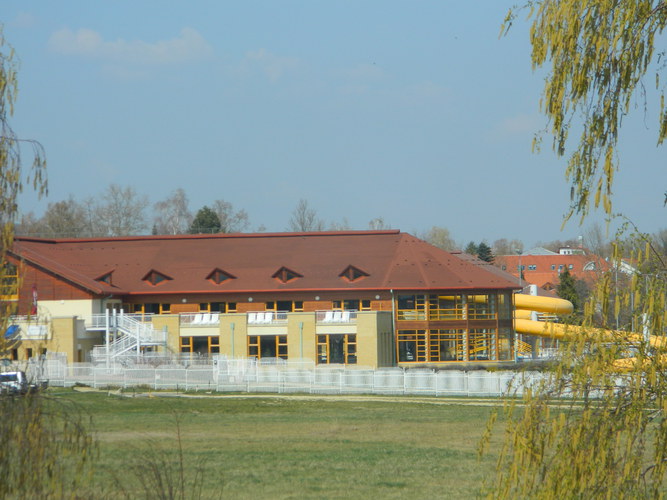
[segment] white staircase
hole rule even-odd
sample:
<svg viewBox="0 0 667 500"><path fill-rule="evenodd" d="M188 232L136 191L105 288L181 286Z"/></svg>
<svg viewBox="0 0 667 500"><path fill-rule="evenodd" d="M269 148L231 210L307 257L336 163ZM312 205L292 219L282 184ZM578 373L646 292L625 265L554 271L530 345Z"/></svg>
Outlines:
<svg viewBox="0 0 667 500"><path fill-rule="evenodd" d="M142 356L142 347L166 346L167 332L153 329L152 323L145 323L123 312L107 311L106 314L93 315L88 330L105 331L106 339L105 345L95 346L92 352L92 362L98 362L105 361L109 363L118 361L122 358Z"/></svg>

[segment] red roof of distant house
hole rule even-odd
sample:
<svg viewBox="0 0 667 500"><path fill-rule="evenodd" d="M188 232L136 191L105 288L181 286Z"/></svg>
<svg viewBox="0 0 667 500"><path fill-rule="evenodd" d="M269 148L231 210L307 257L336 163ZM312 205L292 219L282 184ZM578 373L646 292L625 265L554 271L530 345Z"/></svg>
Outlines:
<svg viewBox="0 0 667 500"><path fill-rule="evenodd" d="M271 233L159 236L83 239L42 239L17 237L13 249L14 254L98 294L213 293L217 292L393 289L397 290L476 289L517 289L516 284L426 243L411 235L394 230L303 233Z"/></svg>
<svg viewBox="0 0 667 500"><path fill-rule="evenodd" d="M584 280L589 284L593 284L598 278L600 273L611 269L609 263L599 256L578 254L568 255L555 254L551 255L509 255L496 257L494 264L515 276L519 276L519 265L523 266L523 276L526 281L538 285L541 289L546 285L556 286L559 282L559 274L567 268L573 276Z"/></svg>

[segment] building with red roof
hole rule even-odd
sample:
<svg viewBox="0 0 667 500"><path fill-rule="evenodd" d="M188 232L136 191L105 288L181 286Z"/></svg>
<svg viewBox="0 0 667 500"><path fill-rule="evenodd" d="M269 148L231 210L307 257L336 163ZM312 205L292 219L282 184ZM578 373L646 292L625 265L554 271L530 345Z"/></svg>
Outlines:
<svg viewBox="0 0 667 500"><path fill-rule="evenodd" d="M9 257L18 269L19 292L4 299L14 301L17 324L21 324L21 339L12 353L17 359L35 355L44 349L66 353L70 362L103 356L108 360L150 352L309 360L319 364L340 364L376 367L426 363L498 361L513 359L511 297L518 284L503 276L437 248L409 234L392 231L369 231L151 236L86 239L44 239L17 237ZM36 305L37 314L29 316Z"/></svg>
<svg viewBox="0 0 667 500"><path fill-rule="evenodd" d="M523 270L522 277L525 282L534 284L545 290L555 290L560 280L560 273L567 269L574 277L584 280L591 288L603 273L611 269L611 265L604 259L583 249L566 247L561 249L558 253L541 248L532 249L520 255L512 255L496 256L494 264L503 270L517 277L521 276L519 270Z"/></svg>

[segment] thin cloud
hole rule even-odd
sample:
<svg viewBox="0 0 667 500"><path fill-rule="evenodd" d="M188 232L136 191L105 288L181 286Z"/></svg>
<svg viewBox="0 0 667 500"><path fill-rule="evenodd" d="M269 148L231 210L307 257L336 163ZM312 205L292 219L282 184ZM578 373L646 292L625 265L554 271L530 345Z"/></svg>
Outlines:
<svg viewBox="0 0 667 500"><path fill-rule="evenodd" d="M496 126L496 134L499 136L513 136L530 134L538 131L543 126L538 115L532 114L521 114L506 118Z"/></svg>
<svg viewBox="0 0 667 500"><path fill-rule="evenodd" d="M257 50L246 53L246 61L252 65L259 67L262 72L266 74L269 79L274 82L281 78L286 72L294 68L298 65L298 59L291 57L278 56L262 48Z"/></svg>
<svg viewBox="0 0 667 500"><path fill-rule="evenodd" d="M129 41L122 39L111 41L105 41L99 33L90 29L80 29L75 32L66 28L53 33L48 44L51 51L62 55L84 57L107 62L133 64L151 64L155 65L178 64L206 58L212 54L212 48L196 30L186 27L181 30L180 35L172 39L153 42L138 40Z"/></svg>

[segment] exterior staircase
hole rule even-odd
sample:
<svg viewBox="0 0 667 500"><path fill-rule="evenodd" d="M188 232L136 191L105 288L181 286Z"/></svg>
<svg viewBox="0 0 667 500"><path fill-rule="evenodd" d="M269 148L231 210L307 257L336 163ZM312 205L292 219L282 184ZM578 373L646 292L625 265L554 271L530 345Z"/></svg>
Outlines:
<svg viewBox="0 0 667 500"><path fill-rule="evenodd" d="M92 315L91 325L87 326L87 330L102 331L106 333L106 345L95 346L91 354L92 362L116 362L129 357L136 358L141 357L144 348L161 346L166 347L167 341L167 332L153 329L152 323L145 323L130 315L114 311L107 311L106 314Z"/></svg>

